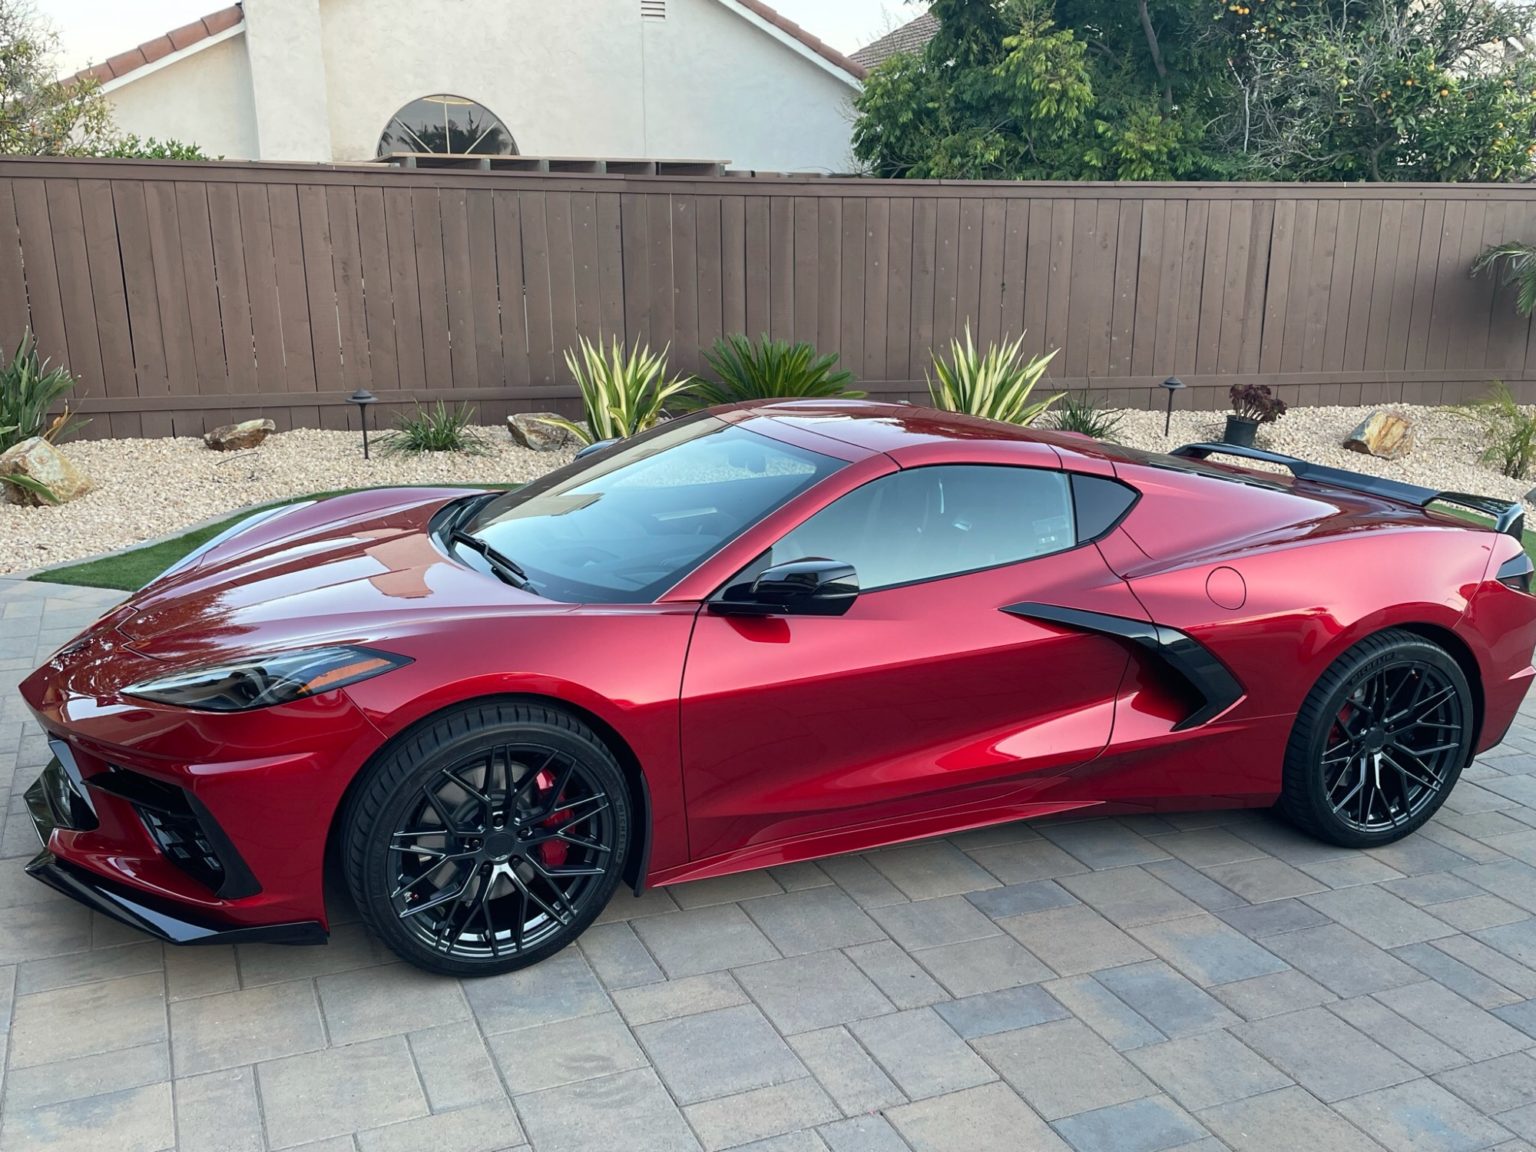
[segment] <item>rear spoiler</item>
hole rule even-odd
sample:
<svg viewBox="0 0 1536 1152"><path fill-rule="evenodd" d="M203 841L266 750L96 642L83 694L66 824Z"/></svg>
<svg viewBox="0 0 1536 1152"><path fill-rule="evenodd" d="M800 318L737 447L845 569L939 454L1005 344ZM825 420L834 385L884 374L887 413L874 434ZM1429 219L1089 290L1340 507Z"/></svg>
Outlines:
<svg viewBox="0 0 1536 1152"><path fill-rule="evenodd" d="M1193 443L1173 449L1172 456L1201 460L1216 454L1261 461L1287 468L1297 478L1405 503L1422 508L1437 502L1467 509L1492 518L1496 530L1522 541L1524 525L1524 504L1491 497L1445 491L1318 464L1294 457L1260 449L1223 443Z"/></svg>

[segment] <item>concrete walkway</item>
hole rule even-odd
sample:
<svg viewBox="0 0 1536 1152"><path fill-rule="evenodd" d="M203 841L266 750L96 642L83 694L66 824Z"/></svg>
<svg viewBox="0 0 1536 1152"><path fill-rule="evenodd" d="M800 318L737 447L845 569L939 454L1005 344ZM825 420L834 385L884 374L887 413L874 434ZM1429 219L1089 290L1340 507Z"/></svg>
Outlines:
<svg viewBox="0 0 1536 1152"><path fill-rule="evenodd" d="M0 1152L51 1148L100 1152L419 1149L632 1152L753 1147L761 1152L1211 1151L1532 1149L1536 1121L1536 708L1497 753L1473 766L1437 821L1392 849L1354 854L1316 844L1261 813L1228 813L1020 825L617 899L578 947L521 974L461 984L400 966L340 906L327 948L167 949L53 894L21 873L36 845L20 797L47 753L11 686L117 597L112 593L0 580L0 782L10 782L0 843Z"/></svg>

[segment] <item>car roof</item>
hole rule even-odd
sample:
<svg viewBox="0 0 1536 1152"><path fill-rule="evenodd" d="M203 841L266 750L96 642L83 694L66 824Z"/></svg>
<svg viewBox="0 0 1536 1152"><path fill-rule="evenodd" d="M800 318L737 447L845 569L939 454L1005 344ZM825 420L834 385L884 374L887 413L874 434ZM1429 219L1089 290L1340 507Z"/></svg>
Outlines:
<svg viewBox="0 0 1536 1152"><path fill-rule="evenodd" d="M1055 468L1061 467L1059 449L1073 444L1077 438L910 404L844 399L745 402L730 409L731 417L743 421L768 420L782 426L837 441L871 452L888 454L902 464L968 460L995 461L1003 457L1018 463ZM1093 443L1082 438L1083 447Z"/></svg>

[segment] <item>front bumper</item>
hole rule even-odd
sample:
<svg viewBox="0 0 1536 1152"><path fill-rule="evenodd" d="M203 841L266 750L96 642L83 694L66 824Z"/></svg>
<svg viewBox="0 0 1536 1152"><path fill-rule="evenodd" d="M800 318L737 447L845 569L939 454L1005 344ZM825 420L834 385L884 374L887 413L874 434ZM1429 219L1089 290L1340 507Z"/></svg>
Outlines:
<svg viewBox="0 0 1536 1152"><path fill-rule="evenodd" d="M130 887L61 859L49 849L55 830L87 831L95 826L94 808L85 788L79 787L61 757L55 756L27 791L24 798L44 849L26 865L27 874L102 914L168 942L178 944L227 944L253 942L292 944L324 943L329 936L324 926L316 920L239 927L215 924L168 901L148 896Z"/></svg>

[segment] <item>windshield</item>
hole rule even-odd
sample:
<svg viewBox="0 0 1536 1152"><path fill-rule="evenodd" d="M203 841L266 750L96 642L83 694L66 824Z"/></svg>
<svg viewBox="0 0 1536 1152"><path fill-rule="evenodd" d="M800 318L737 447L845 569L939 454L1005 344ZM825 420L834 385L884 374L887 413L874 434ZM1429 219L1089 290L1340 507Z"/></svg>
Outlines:
<svg viewBox="0 0 1536 1152"><path fill-rule="evenodd" d="M560 470L542 481L493 500L462 527L520 566L539 595L559 601L636 603L653 600L720 547L779 506L844 465L844 461L785 444L708 416L671 422L594 461Z"/></svg>

